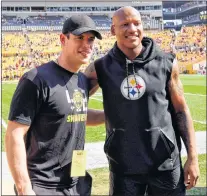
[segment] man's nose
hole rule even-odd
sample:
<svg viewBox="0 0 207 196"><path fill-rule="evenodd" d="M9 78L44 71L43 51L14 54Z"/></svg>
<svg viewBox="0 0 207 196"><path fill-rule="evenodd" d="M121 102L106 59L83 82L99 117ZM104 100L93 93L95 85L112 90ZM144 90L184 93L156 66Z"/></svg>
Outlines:
<svg viewBox="0 0 207 196"><path fill-rule="evenodd" d="M84 43L83 43L85 47L91 47L93 44L91 40L89 39L84 40Z"/></svg>
<svg viewBox="0 0 207 196"><path fill-rule="evenodd" d="M129 30L135 32L133 31L137 31L137 25L136 27L133 23L129 25Z"/></svg>

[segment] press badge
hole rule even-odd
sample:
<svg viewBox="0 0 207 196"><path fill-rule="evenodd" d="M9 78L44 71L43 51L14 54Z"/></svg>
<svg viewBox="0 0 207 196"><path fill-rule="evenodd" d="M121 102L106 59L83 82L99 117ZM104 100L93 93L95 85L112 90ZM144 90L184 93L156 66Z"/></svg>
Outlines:
<svg viewBox="0 0 207 196"><path fill-rule="evenodd" d="M72 160L71 171L71 177L85 176L86 170L86 151L84 150L73 150Z"/></svg>

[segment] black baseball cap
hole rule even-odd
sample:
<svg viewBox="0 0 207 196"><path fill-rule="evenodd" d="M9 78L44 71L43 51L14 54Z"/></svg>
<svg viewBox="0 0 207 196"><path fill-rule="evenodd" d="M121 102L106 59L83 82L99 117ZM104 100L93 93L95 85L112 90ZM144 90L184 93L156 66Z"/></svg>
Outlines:
<svg viewBox="0 0 207 196"><path fill-rule="evenodd" d="M83 33L90 31L94 32L94 34L97 38L101 40L102 38L101 34L96 30L96 26L94 21L88 16L84 14L77 14L79 15L74 15L69 18L64 22L62 32L64 34L71 33L75 35L81 35Z"/></svg>

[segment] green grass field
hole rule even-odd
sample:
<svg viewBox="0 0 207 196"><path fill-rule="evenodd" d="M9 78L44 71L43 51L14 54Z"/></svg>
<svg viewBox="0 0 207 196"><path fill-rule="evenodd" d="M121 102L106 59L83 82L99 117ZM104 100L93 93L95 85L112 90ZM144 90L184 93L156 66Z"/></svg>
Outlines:
<svg viewBox="0 0 207 196"><path fill-rule="evenodd" d="M194 121L194 126L196 131L206 131L206 78L205 76L193 75L181 75L181 79L184 87L185 97L188 105L190 109L191 114ZM3 82L2 87L2 116L3 120L7 123L8 114L11 100L13 94L17 84L13 83ZM86 138L86 142L91 142L104 141L105 137L105 127L103 124L102 126L92 127L87 127ZM103 108L101 92L99 88L98 94L97 92L95 96L92 97L95 99L90 99L89 104L89 108L99 109ZM2 137L5 133L5 129L3 128L3 133ZM2 142L4 146L4 141L2 141Z"/></svg>

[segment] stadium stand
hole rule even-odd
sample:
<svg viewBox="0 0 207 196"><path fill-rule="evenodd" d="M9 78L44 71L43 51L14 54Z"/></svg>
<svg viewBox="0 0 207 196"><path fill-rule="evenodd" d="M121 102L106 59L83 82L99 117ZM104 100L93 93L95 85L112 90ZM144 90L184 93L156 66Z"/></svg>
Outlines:
<svg viewBox="0 0 207 196"><path fill-rule="evenodd" d="M59 37L57 32L50 31L42 33L41 32L17 33L4 33L2 41L3 41L2 53L3 55L2 62L3 80L8 80L15 79L21 76L27 70L40 65L45 62L49 60L57 58L60 50ZM201 26L183 27L182 31L178 33L176 38L175 45L176 53L179 65L182 68L180 72L193 73L193 65L202 61L206 59L206 45L205 41L206 37L206 26ZM152 37L161 48L166 52L172 52L172 46L174 34L169 30L155 32L147 31L146 36ZM94 54L91 60L92 61L106 54L113 45L115 41L115 37L111 36L109 31L103 32L104 37L102 41L97 41L94 50ZM207 69L204 66L202 69L203 70Z"/></svg>
<svg viewBox="0 0 207 196"><path fill-rule="evenodd" d="M107 53L114 43L115 39L109 32L110 29L112 13L120 7L120 2L124 5L128 5L129 1L105 2L90 2L78 1L75 7L68 7L64 1L60 8L60 3L54 2L50 2L46 0L47 5L39 2L39 7L32 1L26 5L19 8L19 4L15 6L16 1L9 4L2 4L2 80L8 80L19 79L25 71L38 66L47 61L56 59L59 54L60 49L59 36L64 20L72 14L80 13L84 12L94 19L98 27L102 32L104 39L96 42L91 62ZM206 68L205 63L206 57L206 22L202 19L206 19L206 11L203 10L206 4L202 1L190 2L189 1L183 2L176 1L166 2L141 3L137 4L130 1L131 4L141 13L144 28L147 36L152 37L161 48L166 52L171 52L176 51L176 53L181 73L193 73L206 74ZM175 17L182 20L183 24L177 30L176 23L170 20ZM164 24L163 20L170 19ZM86 65L82 65L83 70Z"/></svg>

